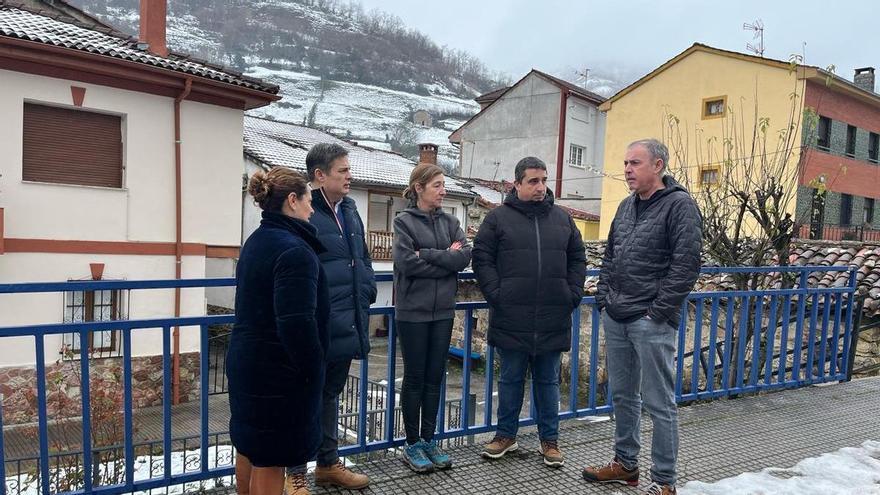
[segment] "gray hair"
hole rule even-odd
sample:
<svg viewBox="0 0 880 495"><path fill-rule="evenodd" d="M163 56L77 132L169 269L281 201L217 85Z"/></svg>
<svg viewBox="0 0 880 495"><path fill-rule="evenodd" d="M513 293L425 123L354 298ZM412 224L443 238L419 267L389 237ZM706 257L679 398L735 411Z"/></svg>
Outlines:
<svg viewBox="0 0 880 495"><path fill-rule="evenodd" d="M515 173L515 183L521 183L525 175L525 170L530 169L538 169L546 171L547 169L545 162L536 157L530 156L522 159L516 164L514 173Z"/></svg>
<svg viewBox="0 0 880 495"><path fill-rule="evenodd" d="M667 146L658 140L653 138L641 139L633 142L628 145L627 149L631 148L638 145L644 147L650 154L653 161L658 159L662 161L663 165L661 172L665 173L667 169L669 157L669 152Z"/></svg>

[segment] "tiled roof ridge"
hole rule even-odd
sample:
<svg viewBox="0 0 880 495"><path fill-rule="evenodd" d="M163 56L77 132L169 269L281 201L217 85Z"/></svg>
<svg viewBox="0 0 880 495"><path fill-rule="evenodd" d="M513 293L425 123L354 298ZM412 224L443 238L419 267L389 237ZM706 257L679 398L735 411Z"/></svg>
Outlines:
<svg viewBox="0 0 880 495"><path fill-rule="evenodd" d="M138 38L113 27L109 26L98 20L103 25L93 25L80 21L73 17L65 15L57 11L53 11L41 9L36 9L22 3L11 0L0 0L0 7L9 7L51 19L85 29L98 32L119 38L124 41L130 42L136 45ZM85 13L83 10L73 6L66 2L64 3Z"/></svg>
<svg viewBox="0 0 880 495"><path fill-rule="evenodd" d="M280 90L279 86L254 77L245 75L237 70L221 64L197 58L191 55L169 50L168 56L161 56L144 49L137 38L106 24L95 17L95 24L84 22L57 10L38 9L12 0L0 0L0 11L10 12L12 16L25 15L22 25L11 24L6 37L98 55L107 56L111 58L169 70L245 88L253 89L276 95ZM81 13L86 17L92 17L81 9L60 0L56 1ZM103 39L88 37L73 30L81 30L108 38ZM47 37L41 30L59 31L59 34ZM60 26L48 24L52 22L69 26L71 30L64 32ZM44 19L45 26L29 15Z"/></svg>

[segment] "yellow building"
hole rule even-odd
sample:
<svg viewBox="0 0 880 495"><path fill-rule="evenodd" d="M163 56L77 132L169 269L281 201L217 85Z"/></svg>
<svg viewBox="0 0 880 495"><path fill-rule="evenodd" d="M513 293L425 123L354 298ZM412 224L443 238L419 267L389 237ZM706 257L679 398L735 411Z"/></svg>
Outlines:
<svg viewBox="0 0 880 495"><path fill-rule="evenodd" d="M787 63L718 49L700 44L694 45L615 95L600 106L600 110L606 112L605 169L606 176L603 180L599 238L606 238L619 203L630 193L623 176L623 162L627 144L642 138L658 138L670 147L670 165L673 170L684 163L688 178L688 188L695 192L716 182L721 175L728 173L718 151L710 148L723 146L723 136L730 135L732 125L742 128L749 134L757 118L768 118L768 141L777 137L779 128L789 124L793 106L791 94L799 101L804 93L803 72ZM670 136L669 120L674 117L677 123L672 133L680 132L680 153L676 154L669 142L677 136ZM800 123L803 104L798 101L794 120ZM800 125L792 132L795 143L800 144ZM797 146L792 160L797 160L801 146ZM793 212L795 206L793 200L789 206Z"/></svg>

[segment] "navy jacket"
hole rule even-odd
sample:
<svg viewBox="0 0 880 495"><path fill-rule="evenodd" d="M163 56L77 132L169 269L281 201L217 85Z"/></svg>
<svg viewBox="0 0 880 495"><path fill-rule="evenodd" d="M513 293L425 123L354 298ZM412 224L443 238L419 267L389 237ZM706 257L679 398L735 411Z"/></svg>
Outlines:
<svg viewBox="0 0 880 495"><path fill-rule="evenodd" d="M351 359L361 359L369 354L369 307L376 299L377 292L371 260L365 239L365 230L354 201L346 196L340 203L344 230L340 230L334 211L327 202L322 191L318 189L312 192L312 205L315 211L309 222L317 229L318 238L326 250L319 257L326 274L330 293L331 309L329 328L331 342L326 361L333 361Z"/></svg>
<svg viewBox="0 0 880 495"><path fill-rule="evenodd" d="M236 449L259 467L302 465L314 457L321 439L320 408L324 377L324 356L329 344L327 329L329 302L326 280L316 253L323 250L310 224L277 213L264 212L260 227L251 235L242 248L236 275L235 323L232 332L226 363L229 391L231 441Z"/></svg>

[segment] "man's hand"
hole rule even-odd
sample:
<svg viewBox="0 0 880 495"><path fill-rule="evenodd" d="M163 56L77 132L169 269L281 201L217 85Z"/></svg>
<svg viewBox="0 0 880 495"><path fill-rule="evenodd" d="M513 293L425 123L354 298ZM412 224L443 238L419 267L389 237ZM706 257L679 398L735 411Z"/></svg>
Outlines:
<svg viewBox="0 0 880 495"><path fill-rule="evenodd" d="M448 249L448 250L457 251L461 249L462 248L462 244L460 241L456 241L452 243L452 244Z"/></svg>

